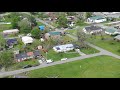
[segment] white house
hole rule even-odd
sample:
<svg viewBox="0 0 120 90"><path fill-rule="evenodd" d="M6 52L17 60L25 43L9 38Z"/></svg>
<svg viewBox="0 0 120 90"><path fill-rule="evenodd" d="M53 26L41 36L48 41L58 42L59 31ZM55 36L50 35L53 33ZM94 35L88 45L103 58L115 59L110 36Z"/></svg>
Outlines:
<svg viewBox="0 0 120 90"><path fill-rule="evenodd" d="M32 43L33 42L33 38L28 36L24 36L23 38L22 36L22 41L25 45L29 43Z"/></svg>
<svg viewBox="0 0 120 90"><path fill-rule="evenodd" d="M69 51L74 49L74 45L72 44L67 44L63 45L60 45L53 47L53 50L57 52L64 52Z"/></svg>
<svg viewBox="0 0 120 90"><path fill-rule="evenodd" d="M3 34L14 34L19 32L19 30L17 29L13 29L9 30L5 30L4 29Z"/></svg>
<svg viewBox="0 0 120 90"><path fill-rule="evenodd" d="M113 27L108 27L110 28L106 28L105 33L109 35L113 35L120 34L120 29L117 29Z"/></svg>
<svg viewBox="0 0 120 90"><path fill-rule="evenodd" d="M88 26L84 28L83 27L83 32L87 34L90 34L102 32L103 29L101 27L95 26Z"/></svg>
<svg viewBox="0 0 120 90"><path fill-rule="evenodd" d="M94 16L87 19L88 24L89 23L99 23L107 21L107 19L105 17L101 16Z"/></svg>

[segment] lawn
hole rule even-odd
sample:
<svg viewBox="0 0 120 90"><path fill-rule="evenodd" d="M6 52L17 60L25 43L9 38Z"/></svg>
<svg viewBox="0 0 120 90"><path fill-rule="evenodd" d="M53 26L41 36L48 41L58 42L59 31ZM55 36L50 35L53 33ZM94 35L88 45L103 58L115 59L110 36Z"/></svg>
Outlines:
<svg viewBox="0 0 120 90"><path fill-rule="evenodd" d="M39 26L42 25L46 25L40 22L37 22L38 27Z"/></svg>
<svg viewBox="0 0 120 90"><path fill-rule="evenodd" d="M32 59L29 60L21 62L18 62L13 65L12 66L7 69L10 70L22 69L23 66L28 65L34 65L39 64L38 60Z"/></svg>
<svg viewBox="0 0 120 90"><path fill-rule="evenodd" d="M48 51L47 55L47 59L52 59L54 61L58 61L62 59L63 58L72 58L80 56L79 54L74 51L73 50L65 53L64 52L62 53L58 53L56 52L52 49ZM45 52L43 55L46 57L46 56Z"/></svg>
<svg viewBox="0 0 120 90"><path fill-rule="evenodd" d="M108 56L96 56L98 57L94 57L82 60L83 61L76 61L63 64L52 66L50 66L48 67L35 70L29 72L28 76L31 78L40 78L53 77L58 76L58 78L120 78L120 61L118 59Z"/></svg>
<svg viewBox="0 0 120 90"><path fill-rule="evenodd" d="M0 27L0 32L2 32L4 30L12 29L12 28L11 24L1 24Z"/></svg>
<svg viewBox="0 0 120 90"><path fill-rule="evenodd" d="M91 40L91 38L88 39L89 42L102 48L114 53L118 55L120 55L120 42L118 42L114 40L113 41L113 36L106 35L104 36L105 40L101 40L101 37L100 36L96 36L96 39L94 36Z"/></svg>
<svg viewBox="0 0 120 90"><path fill-rule="evenodd" d="M86 48L81 48L80 51L86 54L92 54L100 52L94 48L90 47L88 49Z"/></svg>

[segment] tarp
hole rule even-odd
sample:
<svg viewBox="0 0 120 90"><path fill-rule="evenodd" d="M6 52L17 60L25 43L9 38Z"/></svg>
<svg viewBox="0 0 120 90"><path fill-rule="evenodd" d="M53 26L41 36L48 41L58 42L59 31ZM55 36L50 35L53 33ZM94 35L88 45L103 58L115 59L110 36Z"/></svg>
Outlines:
<svg viewBox="0 0 120 90"><path fill-rule="evenodd" d="M40 27L39 25L39 28L42 32L45 28L45 26L41 25Z"/></svg>

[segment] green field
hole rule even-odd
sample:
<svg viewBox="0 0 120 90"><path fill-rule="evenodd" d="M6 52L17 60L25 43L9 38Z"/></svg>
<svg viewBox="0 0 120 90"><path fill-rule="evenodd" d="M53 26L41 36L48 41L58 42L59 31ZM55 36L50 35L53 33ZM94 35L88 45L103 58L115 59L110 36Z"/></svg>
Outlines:
<svg viewBox="0 0 120 90"><path fill-rule="evenodd" d="M11 71L10 70L22 69L23 66L28 65L35 65L40 63L36 60L34 59L29 60L20 62L18 62L16 63L7 69L7 70Z"/></svg>
<svg viewBox="0 0 120 90"><path fill-rule="evenodd" d="M51 66L45 68L34 70L29 72L28 76L32 78L43 78L55 76L58 76L58 78L120 78L120 61L118 59L108 56L98 56L96 57L85 59L81 61L76 61L63 64L59 65Z"/></svg>
<svg viewBox="0 0 120 90"><path fill-rule="evenodd" d="M0 27L0 32L2 32L4 30L12 29L12 28L11 24L1 24Z"/></svg>
<svg viewBox="0 0 120 90"><path fill-rule="evenodd" d="M118 42L114 40L113 41L113 37L108 35L106 35L104 36L105 40L101 40L101 37L100 36L96 36L96 39L94 36L93 39L89 38L88 40L90 43L94 43L93 44L105 49L118 55L120 55L120 42Z"/></svg>
<svg viewBox="0 0 120 90"><path fill-rule="evenodd" d="M81 48L80 51L86 54L92 54L100 52L99 51L91 47L87 48Z"/></svg>

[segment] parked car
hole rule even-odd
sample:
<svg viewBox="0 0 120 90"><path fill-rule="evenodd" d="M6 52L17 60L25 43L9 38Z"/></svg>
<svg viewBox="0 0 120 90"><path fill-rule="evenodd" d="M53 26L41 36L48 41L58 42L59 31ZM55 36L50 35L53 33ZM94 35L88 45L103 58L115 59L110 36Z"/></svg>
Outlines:
<svg viewBox="0 0 120 90"><path fill-rule="evenodd" d="M28 68L33 66L31 65L26 65L22 67L24 68L22 69Z"/></svg>
<svg viewBox="0 0 120 90"><path fill-rule="evenodd" d="M54 61L50 59L45 61L48 63L46 64L52 63Z"/></svg>
<svg viewBox="0 0 120 90"><path fill-rule="evenodd" d="M61 61L63 61L67 60L67 58L62 58Z"/></svg>

